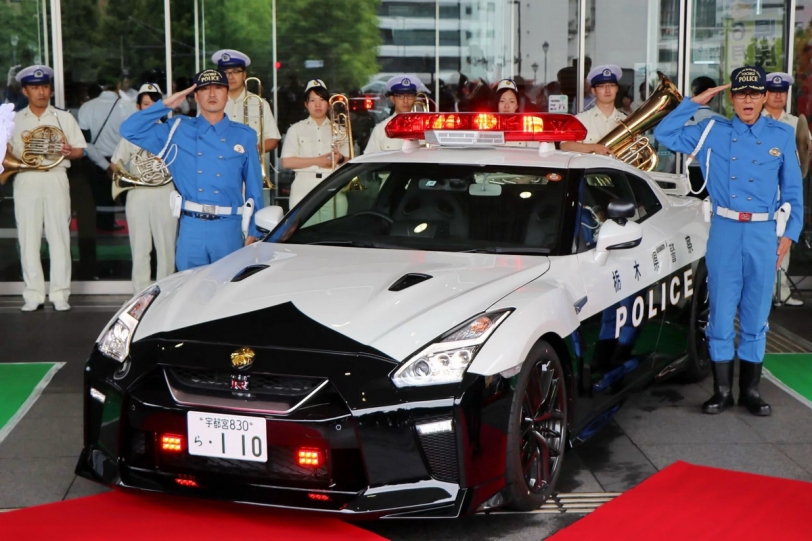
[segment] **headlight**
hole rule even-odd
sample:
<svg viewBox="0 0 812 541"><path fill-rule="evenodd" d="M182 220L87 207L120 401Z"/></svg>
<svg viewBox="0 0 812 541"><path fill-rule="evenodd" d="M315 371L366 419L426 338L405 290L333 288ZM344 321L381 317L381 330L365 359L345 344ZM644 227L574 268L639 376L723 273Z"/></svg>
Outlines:
<svg viewBox="0 0 812 541"><path fill-rule="evenodd" d="M406 362L392 376L393 383L398 387L435 385L459 382L478 351L492 333L510 314L512 310L503 310L477 316L447 333Z"/></svg>
<svg viewBox="0 0 812 541"><path fill-rule="evenodd" d="M99 351L106 356L121 362L128 358L130 345L137 326L147 309L160 292L160 288L156 285L149 288L133 299L122 308L98 341Z"/></svg>

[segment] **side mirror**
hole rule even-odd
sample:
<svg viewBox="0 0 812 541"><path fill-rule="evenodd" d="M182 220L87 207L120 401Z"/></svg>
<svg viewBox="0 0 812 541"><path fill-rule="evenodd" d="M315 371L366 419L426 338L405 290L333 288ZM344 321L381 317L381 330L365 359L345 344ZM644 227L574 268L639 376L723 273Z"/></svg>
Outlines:
<svg viewBox="0 0 812 541"><path fill-rule="evenodd" d="M609 219L617 221L622 224L628 219L634 218L636 211L635 205L628 201L621 200L608 203L607 214Z"/></svg>
<svg viewBox="0 0 812 541"><path fill-rule="evenodd" d="M643 235L643 230L641 225L635 222L626 221L624 217L615 221L614 219L608 220L602 224L597 238L597 242L594 254L595 261L601 266L605 264L610 250L617 250L633 248L637 246L641 243ZM619 223L622 218L624 223ZM608 208L611 209L612 205L611 203Z"/></svg>
<svg viewBox="0 0 812 541"><path fill-rule="evenodd" d="M266 233L272 231L282 220L284 216L284 212L281 206L270 206L261 208L254 216L256 227L261 231Z"/></svg>

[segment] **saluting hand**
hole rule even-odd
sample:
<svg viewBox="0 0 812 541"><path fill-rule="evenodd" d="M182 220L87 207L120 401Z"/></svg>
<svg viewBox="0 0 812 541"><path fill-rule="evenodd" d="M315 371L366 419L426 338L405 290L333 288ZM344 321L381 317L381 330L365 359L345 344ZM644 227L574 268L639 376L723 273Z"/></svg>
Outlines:
<svg viewBox="0 0 812 541"><path fill-rule="evenodd" d="M787 237L781 237L778 248L777 253L778 257L776 265L776 271L779 269L784 258L790 250L793 241Z"/></svg>
<svg viewBox="0 0 812 541"><path fill-rule="evenodd" d="M707 105L712 99L716 95L722 92L727 89L731 87L730 83L725 85L719 86L712 88L706 90L698 95L691 98L691 101L700 105Z"/></svg>
<svg viewBox="0 0 812 541"><path fill-rule="evenodd" d="M173 109L173 110L179 107L182 102L185 101L187 95L191 93L196 87L196 85L192 85L192 86L184 90L177 92L162 100L164 105L168 108Z"/></svg>

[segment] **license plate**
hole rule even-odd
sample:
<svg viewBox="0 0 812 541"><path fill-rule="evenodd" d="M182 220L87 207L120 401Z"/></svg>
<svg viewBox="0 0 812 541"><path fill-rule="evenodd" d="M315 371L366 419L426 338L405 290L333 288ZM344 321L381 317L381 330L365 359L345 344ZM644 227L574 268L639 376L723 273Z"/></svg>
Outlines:
<svg viewBox="0 0 812 541"><path fill-rule="evenodd" d="M187 415L188 449L190 455L224 458L260 462L267 462L266 421L262 418L189 411Z"/></svg>

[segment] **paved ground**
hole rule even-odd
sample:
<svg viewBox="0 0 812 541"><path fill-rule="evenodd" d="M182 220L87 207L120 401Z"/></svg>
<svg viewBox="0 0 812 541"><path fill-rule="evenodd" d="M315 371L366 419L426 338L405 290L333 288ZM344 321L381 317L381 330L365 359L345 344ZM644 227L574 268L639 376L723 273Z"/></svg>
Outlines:
<svg viewBox="0 0 812 541"><path fill-rule="evenodd" d="M710 395L711 383L709 379L701 384L654 386L627 403L610 425L591 441L567 455L559 490L566 493L623 492L676 460L812 482L812 411L768 382L763 383L763 395L773 404L774 414L769 418L756 418L738 410L718 416L701 415L699 405ZM37 403L0 446L0 510L42 504L96 493L105 489L72 474L82 439L82 373L85 357L97 336L124 298L76 298L72 298L73 311L60 314L49 309L30 314L19 313L20 300L0 297L0 362L52 361L65 362ZM577 520L582 514L483 514L456 521L418 520L365 523L361 525L394 540L461 539L539 540ZM812 329L812 298L808 298L806 307L775 310L771 320L777 335L783 328Z"/></svg>

